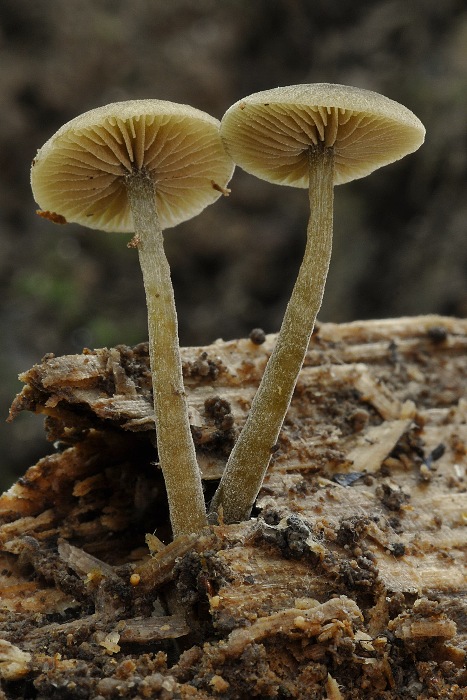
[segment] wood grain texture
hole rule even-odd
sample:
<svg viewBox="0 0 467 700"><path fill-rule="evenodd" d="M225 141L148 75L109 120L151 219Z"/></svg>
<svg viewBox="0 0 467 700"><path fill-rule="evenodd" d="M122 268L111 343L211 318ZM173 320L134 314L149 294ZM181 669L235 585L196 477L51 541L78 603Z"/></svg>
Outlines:
<svg viewBox="0 0 467 700"><path fill-rule="evenodd" d="M323 323L313 335L303 370L251 521L210 527L199 536L170 541L164 490L157 462L146 346L103 349L67 357L49 357L21 376L25 384L11 411L31 410L46 416L46 429L57 450L31 468L0 499L0 617L1 621L0 676L7 697L19 697L19 683L46 698L58 681L70 685L67 697L97 696L227 698L464 698L467 691L465 664L467 644L467 400L467 321L432 316L336 325ZM261 346L245 339L183 349L184 376L198 458L209 498L248 410L275 338L269 335Z"/></svg>

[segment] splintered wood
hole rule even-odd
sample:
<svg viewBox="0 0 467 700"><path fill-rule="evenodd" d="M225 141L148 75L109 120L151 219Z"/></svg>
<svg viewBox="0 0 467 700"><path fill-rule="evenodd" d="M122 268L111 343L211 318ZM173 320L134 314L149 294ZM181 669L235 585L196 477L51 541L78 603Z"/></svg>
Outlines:
<svg viewBox="0 0 467 700"><path fill-rule="evenodd" d="M32 467L0 499L0 680L7 697L54 697L55 687L65 688L66 697L248 698L252 697L333 698L345 700L467 698L467 601L467 321L431 316L336 325L321 324L314 335L252 519L245 523L209 527L199 536L185 536L171 543L163 481L158 467L147 346L102 349L68 357L48 357L21 376L25 386L12 405L11 418L25 409L42 415L55 451ZM270 334L261 345L245 339L182 350L183 368L193 435L208 499L212 495L229 453L244 422L276 337Z"/></svg>

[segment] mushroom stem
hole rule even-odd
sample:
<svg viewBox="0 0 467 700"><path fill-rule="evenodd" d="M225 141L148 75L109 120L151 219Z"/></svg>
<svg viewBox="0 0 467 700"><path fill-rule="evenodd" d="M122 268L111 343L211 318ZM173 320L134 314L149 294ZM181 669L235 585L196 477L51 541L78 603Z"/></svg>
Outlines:
<svg viewBox="0 0 467 700"><path fill-rule="evenodd" d="M221 507L225 523L237 522L248 518L262 483L295 387L298 375L304 360L317 315L321 305L332 250L334 150L320 144L309 149L309 190L310 212L305 253L291 297L287 307L277 341L269 360L243 429L231 453L222 478L211 505L211 514Z"/></svg>
<svg viewBox="0 0 467 700"><path fill-rule="evenodd" d="M135 171L126 177L127 191L134 222L135 240L142 271L148 311L149 350L153 389L158 455L165 482L174 537L200 531L206 524L206 513L200 474L190 427L180 359L177 318L169 265L164 251L163 234L157 213L155 185L151 177L142 172Z"/></svg>

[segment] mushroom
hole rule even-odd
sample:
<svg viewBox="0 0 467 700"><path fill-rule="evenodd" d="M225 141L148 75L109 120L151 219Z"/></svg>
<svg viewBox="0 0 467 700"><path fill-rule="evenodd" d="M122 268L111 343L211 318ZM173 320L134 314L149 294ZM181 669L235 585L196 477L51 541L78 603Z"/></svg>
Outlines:
<svg viewBox="0 0 467 700"><path fill-rule="evenodd" d="M31 169L31 184L35 198L47 218L57 221L75 222L91 228L114 232L135 232L131 245L137 248L142 271L148 310L149 349L152 376L158 455L166 486L173 532L174 536L199 531L206 523L206 512L200 475L190 428L180 360L177 319L169 266L164 252L162 231L194 216L224 193L234 167L221 142L218 120L192 107L159 100L136 100L106 105L82 114L61 127L38 152Z"/></svg>
<svg viewBox="0 0 467 700"><path fill-rule="evenodd" d="M282 87L253 94L239 101L228 109L221 122L221 136L228 151L236 163L246 171L273 183L308 188L311 213L308 226L306 250L278 337L244 427L233 449L211 506L211 514L221 507L224 521L233 522L248 518L268 466L303 362L321 303L331 255L333 210L333 186L361 177L416 150L424 141L425 129L417 117L402 105L371 91L340 85L323 83Z"/></svg>

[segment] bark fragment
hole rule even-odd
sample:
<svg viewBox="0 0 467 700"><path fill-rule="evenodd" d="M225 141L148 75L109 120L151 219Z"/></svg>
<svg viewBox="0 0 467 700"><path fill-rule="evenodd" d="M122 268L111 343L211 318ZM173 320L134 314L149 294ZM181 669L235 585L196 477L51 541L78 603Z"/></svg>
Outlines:
<svg viewBox="0 0 467 700"><path fill-rule="evenodd" d="M423 317L338 325L322 324L313 337L289 412L251 522L207 528L199 537L183 537L171 543L164 489L157 461L146 345L102 349L71 357L49 358L22 375L25 387L13 404L11 416L28 409L46 416L46 430L58 449L29 470L0 499L1 683L7 697L52 697L59 687L67 698L92 697L227 698L272 697L369 699L379 694L389 700L406 697L462 699L467 691L466 451L467 435L467 322L454 319ZM183 350L184 374L197 452L209 498L244 419L275 338L269 335L261 345L248 339Z"/></svg>

